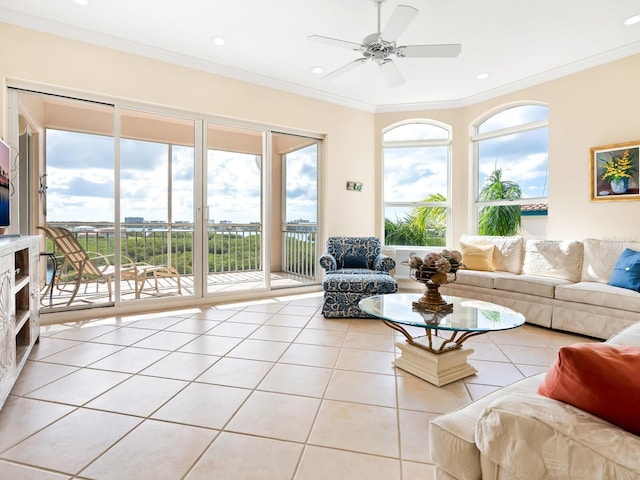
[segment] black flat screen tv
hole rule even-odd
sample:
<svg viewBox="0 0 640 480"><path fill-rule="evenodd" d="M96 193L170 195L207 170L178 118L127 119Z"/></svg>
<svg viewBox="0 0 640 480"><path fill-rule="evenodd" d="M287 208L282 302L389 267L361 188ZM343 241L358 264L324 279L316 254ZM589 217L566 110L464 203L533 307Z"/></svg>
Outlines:
<svg viewBox="0 0 640 480"><path fill-rule="evenodd" d="M0 228L4 228L10 226L10 191L11 187L10 182L10 147L0 139Z"/></svg>

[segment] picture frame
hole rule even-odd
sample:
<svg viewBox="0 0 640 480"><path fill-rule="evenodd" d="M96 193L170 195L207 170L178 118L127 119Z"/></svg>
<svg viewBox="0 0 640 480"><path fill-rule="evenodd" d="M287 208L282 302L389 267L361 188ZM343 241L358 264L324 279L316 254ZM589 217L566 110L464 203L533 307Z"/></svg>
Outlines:
<svg viewBox="0 0 640 480"><path fill-rule="evenodd" d="M603 201L640 200L639 186L640 182L640 140L636 141L595 147L590 149L590 181L591 201Z"/></svg>

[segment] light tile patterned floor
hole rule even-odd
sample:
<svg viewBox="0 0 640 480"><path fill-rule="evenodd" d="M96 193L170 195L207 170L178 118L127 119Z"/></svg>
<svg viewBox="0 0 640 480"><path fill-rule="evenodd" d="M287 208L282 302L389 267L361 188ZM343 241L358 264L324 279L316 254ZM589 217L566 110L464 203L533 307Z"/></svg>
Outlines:
<svg viewBox="0 0 640 480"><path fill-rule="evenodd" d="M238 304L98 320L76 324L43 327L41 339L0 414L0 478L40 480L80 479L293 480L424 480L434 476L429 457L428 420L462 406L502 386L547 369L560 346L588 339L527 325L512 331L482 335L467 343L476 350L470 359L480 373L440 389L392 366L399 334L376 320L325 319L320 315L321 293Z"/></svg>

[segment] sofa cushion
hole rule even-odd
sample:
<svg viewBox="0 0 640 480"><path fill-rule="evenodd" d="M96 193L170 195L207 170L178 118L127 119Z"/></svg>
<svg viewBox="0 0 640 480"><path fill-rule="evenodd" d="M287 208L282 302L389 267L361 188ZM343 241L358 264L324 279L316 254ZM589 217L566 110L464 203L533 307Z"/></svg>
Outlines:
<svg viewBox="0 0 640 480"><path fill-rule="evenodd" d="M566 285L572 282L558 278L539 276L528 275L524 275L501 276L494 279L494 289L533 295L550 298L554 298L556 285Z"/></svg>
<svg viewBox="0 0 640 480"><path fill-rule="evenodd" d="M627 248L640 251L640 242L632 240L611 240L585 239L583 243L584 245L584 254L581 281L607 283L609 280L615 265L621 253Z"/></svg>
<svg viewBox="0 0 640 480"><path fill-rule="evenodd" d="M466 268L470 270L489 271L494 271L493 258L495 246L493 245L478 245L468 244L461 242L462 263L464 264Z"/></svg>
<svg viewBox="0 0 640 480"><path fill-rule="evenodd" d="M490 272L475 270L470 270L462 269L457 271L455 284L466 285L490 289L494 288L495 277L496 278L503 275L516 276L505 272Z"/></svg>
<svg viewBox="0 0 640 480"><path fill-rule="evenodd" d="M529 240L525 242L525 251L523 269L524 274L536 275L557 278L577 282L580 280L583 256L583 243L576 241Z"/></svg>
<svg viewBox="0 0 640 480"><path fill-rule="evenodd" d="M618 345L633 345L640 346L640 323L636 323L620 331L607 340L607 344Z"/></svg>
<svg viewBox="0 0 640 480"><path fill-rule="evenodd" d="M640 312L640 294L634 291L597 282L581 282L573 284L558 285L555 290L555 297L556 299L615 309L631 311L636 312Z"/></svg>
<svg viewBox="0 0 640 480"><path fill-rule="evenodd" d="M522 270L522 266L524 251L524 239L520 236L487 236L463 234L460 239L460 244L475 245L494 245L495 247L493 258L493 264L494 270L503 271L519 274Z"/></svg>
<svg viewBox="0 0 640 480"><path fill-rule="evenodd" d="M548 372L538 390L540 394L574 406L616 425L636 435L640 435L640 415L637 410L640 403L640 383L637 379L640 368L640 347L612 345L601 343L579 343L564 347L559 350L557 359Z"/></svg>
<svg viewBox="0 0 640 480"><path fill-rule="evenodd" d="M367 261L366 257L362 255L344 255L343 260L343 268L368 268Z"/></svg>
<svg viewBox="0 0 640 480"><path fill-rule="evenodd" d="M455 478L462 480L476 480L482 477L480 465L480 453L475 443L475 433L477 421L485 407L508 392L524 392L534 394L544 376L544 373L523 379L489 394L455 411L434 418L430 421L429 434L429 445L431 461Z"/></svg>
<svg viewBox="0 0 640 480"><path fill-rule="evenodd" d="M640 479L640 438L599 418L565 403L538 395L506 392L489 405L477 422L476 441L479 450L483 455L483 478L521 480L627 479Z"/></svg>
<svg viewBox="0 0 640 480"><path fill-rule="evenodd" d="M389 275L379 274L355 274L327 273L323 280L323 288L325 292L347 292L371 295L393 293L397 291L398 285L395 279Z"/></svg>
<svg viewBox="0 0 640 480"><path fill-rule="evenodd" d="M608 284L614 286L628 289L640 292L640 252L626 248L622 253L617 261Z"/></svg>

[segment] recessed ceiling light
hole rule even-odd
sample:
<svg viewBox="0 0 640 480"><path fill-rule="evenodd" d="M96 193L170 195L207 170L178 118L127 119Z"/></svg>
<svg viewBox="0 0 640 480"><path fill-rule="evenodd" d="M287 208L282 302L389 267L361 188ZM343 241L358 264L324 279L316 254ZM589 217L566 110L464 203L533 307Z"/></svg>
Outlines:
<svg viewBox="0 0 640 480"><path fill-rule="evenodd" d="M86 6L88 5L89 1L87 0L73 0L77 5Z"/></svg>
<svg viewBox="0 0 640 480"><path fill-rule="evenodd" d="M482 80L486 79L490 76L489 75L488 73L482 73L477 75L477 79Z"/></svg>
<svg viewBox="0 0 640 480"><path fill-rule="evenodd" d="M210 37L210 42L215 45L218 46L222 46L226 44L226 42L224 38L219 36L214 36Z"/></svg>
<svg viewBox="0 0 640 480"><path fill-rule="evenodd" d="M324 67L320 66L315 66L310 70L315 74L322 74L324 71Z"/></svg>
<svg viewBox="0 0 640 480"><path fill-rule="evenodd" d="M624 25L633 25L639 23L640 23L640 15L635 15L629 17L624 20Z"/></svg>

